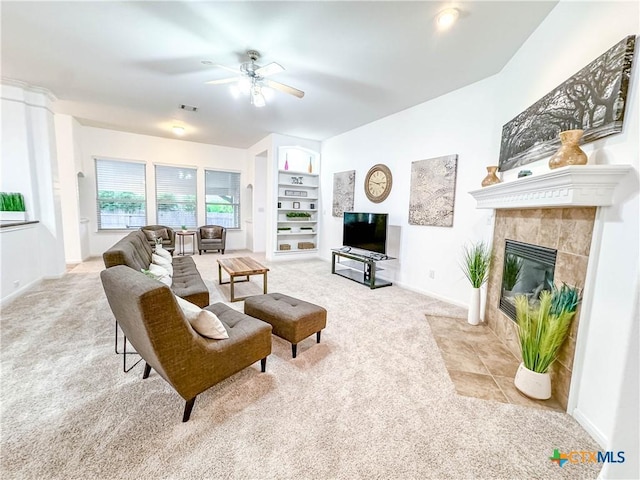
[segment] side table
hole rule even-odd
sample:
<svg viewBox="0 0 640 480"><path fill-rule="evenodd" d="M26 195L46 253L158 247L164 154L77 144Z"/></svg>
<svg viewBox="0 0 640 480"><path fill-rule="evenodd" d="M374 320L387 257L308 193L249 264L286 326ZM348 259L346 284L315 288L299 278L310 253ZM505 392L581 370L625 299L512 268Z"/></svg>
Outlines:
<svg viewBox="0 0 640 480"><path fill-rule="evenodd" d="M192 254L196 253L195 252L196 232L194 231L183 231L182 230L175 232L179 239L180 251L176 254L182 256L186 255L185 250L184 243L185 237L191 236L192 244Z"/></svg>

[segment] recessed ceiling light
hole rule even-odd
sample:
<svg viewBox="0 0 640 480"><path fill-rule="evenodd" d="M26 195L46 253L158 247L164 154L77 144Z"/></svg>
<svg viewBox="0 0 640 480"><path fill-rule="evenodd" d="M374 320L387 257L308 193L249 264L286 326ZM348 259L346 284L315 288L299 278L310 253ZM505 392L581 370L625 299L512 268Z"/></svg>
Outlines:
<svg viewBox="0 0 640 480"><path fill-rule="evenodd" d="M178 126L174 126L173 125L172 130L175 135L181 136L184 135L185 131L184 127Z"/></svg>
<svg viewBox="0 0 640 480"><path fill-rule="evenodd" d="M455 23L459 15L459 11L454 8L449 8L440 12L437 17L437 23L440 28L444 29L448 28Z"/></svg>

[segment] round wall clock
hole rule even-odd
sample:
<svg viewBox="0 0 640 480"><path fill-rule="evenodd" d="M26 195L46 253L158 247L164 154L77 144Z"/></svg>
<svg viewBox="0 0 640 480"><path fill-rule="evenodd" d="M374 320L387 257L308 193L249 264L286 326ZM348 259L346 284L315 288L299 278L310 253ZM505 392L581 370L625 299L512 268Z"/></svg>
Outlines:
<svg viewBox="0 0 640 480"><path fill-rule="evenodd" d="M390 170L386 165L380 164L375 164L368 172L365 178L364 187L367 198L372 202L379 203L385 200L390 193L392 186L392 175Z"/></svg>

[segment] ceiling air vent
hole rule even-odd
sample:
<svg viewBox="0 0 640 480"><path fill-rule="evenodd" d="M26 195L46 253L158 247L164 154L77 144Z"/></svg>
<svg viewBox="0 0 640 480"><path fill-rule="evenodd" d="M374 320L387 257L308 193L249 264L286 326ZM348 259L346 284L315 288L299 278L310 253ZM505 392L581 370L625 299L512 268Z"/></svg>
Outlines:
<svg viewBox="0 0 640 480"><path fill-rule="evenodd" d="M182 104L181 103L180 108L186 111L192 112L196 112L198 109L198 107L184 104Z"/></svg>

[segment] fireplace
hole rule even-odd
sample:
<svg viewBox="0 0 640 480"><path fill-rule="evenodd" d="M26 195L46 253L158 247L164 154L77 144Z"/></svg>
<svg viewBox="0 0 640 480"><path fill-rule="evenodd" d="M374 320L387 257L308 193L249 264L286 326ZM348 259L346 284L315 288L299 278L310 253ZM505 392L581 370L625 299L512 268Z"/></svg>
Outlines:
<svg viewBox="0 0 640 480"><path fill-rule="evenodd" d="M557 250L507 239L505 245L500 299L499 308L512 320L516 321L515 296L524 295L531 301L538 300L541 292L546 290L551 291L553 287Z"/></svg>

